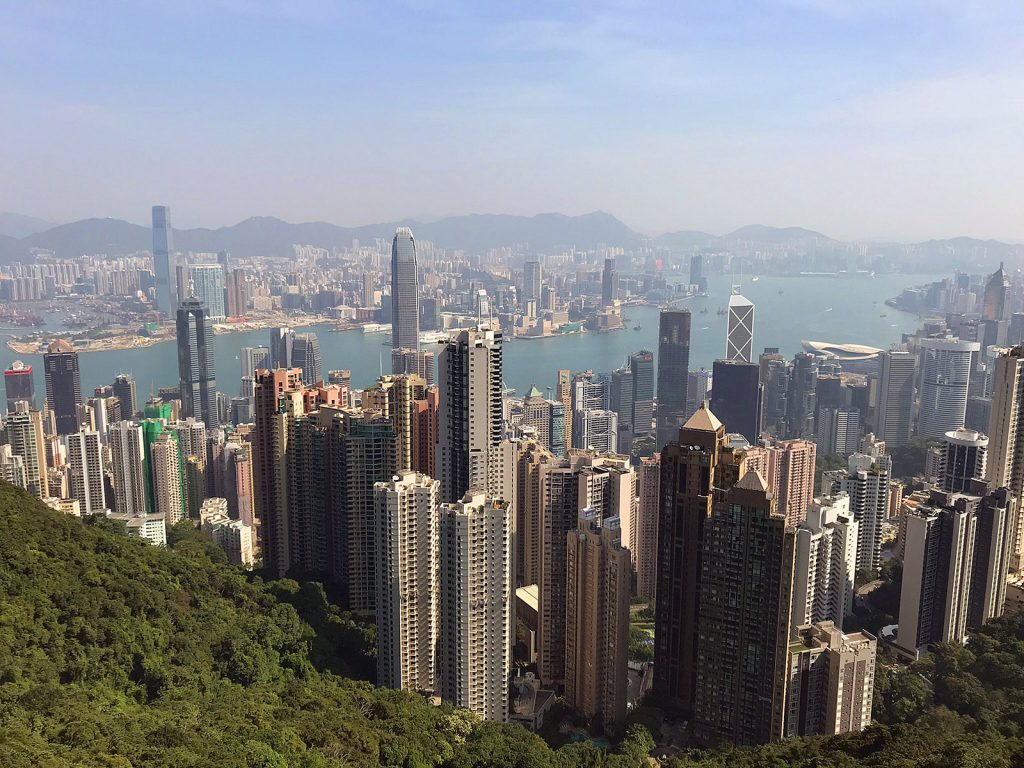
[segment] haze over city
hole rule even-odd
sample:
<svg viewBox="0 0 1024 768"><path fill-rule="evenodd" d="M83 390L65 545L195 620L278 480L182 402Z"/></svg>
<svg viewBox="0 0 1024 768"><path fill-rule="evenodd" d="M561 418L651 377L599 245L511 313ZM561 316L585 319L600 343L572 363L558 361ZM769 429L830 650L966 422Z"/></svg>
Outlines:
<svg viewBox="0 0 1024 768"><path fill-rule="evenodd" d="M1015 2L801 0L742 3L530 3L524 4L227 1L156 3L7 2L0 34L1 105L5 118L0 125L0 209L58 222L105 215L145 224L149 201L173 203L178 227L223 226L256 215L353 225L457 213L611 212L642 233L698 228L718 235L749 223L804 226L841 239L921 239L962 235L1024 241L1018 201L1024 196L1024 34L1024 6Z"/></svg>

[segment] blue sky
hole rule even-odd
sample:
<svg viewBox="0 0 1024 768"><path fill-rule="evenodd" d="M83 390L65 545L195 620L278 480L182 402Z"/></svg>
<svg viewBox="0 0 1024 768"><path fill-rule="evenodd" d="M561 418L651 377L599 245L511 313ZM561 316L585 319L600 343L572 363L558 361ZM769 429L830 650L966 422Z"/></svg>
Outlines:
<svg viewBox="0 0 1024 768"><path fill-rule="evenodd" d="M57 220L109 215L145 223L152 203L171 204L177 226L219 226L253 215L357 224L411 216L474 212L609 211L644 233L697 228L719 233L747 223L808 226L838 237L919 237L969 235L1024 240L1024 4L1017 0L720 0L716 2L579 2L463 3L456 0L358 3L323 0L221 0L78 2L0 0L0 208Z"/></svg>

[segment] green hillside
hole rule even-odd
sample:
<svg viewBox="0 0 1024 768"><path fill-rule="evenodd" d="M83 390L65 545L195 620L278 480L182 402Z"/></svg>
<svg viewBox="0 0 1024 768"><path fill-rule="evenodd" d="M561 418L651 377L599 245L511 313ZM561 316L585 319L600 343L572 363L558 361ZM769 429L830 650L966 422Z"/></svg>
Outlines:
<svg viewBox="0 0 1024 768"><path fill-rule="evenodd" d="M22 492L0 483L0 766L6 768L76 766L166 766L176 768L302 768L373 766L487 766L624 768L645 765L649 739L640 728L614 754L577 744L555 751L517 726L494 726L449 707L432 708L412 695L376 688L356 678L370 675L372 632L329 605L320 586L286 580L267 584L229 566L198 534L177 534L169 551L117 534L106 520L93 524L56 514ZM1024 764L1021 729L1024 724L1024 624L1019 615L977 634L969 649L947 648L910 672L880 675L878 717L886 723L851 737L790 742L760 749L690 755L678 765L781 766L998 767ZM642 719L656 723L655 713L645 709Z"/></svg>

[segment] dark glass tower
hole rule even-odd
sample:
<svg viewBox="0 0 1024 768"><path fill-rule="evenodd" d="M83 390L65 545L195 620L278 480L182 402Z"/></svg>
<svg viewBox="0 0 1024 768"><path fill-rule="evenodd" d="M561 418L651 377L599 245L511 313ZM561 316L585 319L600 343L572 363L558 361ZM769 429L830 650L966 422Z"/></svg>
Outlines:
<svg viewBox="0 0 1024 768"><path fill-rule="evenodd" d="M323 380L320 347L317 335L313 333L295 334L292 349L292 365L303 370L302 378L304 386L313 386Z"/></svg>
<svg viewBox="0 0 1024 768"><path fill-rule="evenodd" d="M716 360L713 366L711 409L724 424L728 433L741 433L752 445L759 438L761 423L762 395L758 364L734 360Z"/></svg>
<svg viewBox="0 0 1024 768"><path fill-rule="evenodd" d="M118 374L115 378L112 387L114 395L119 399L123 418L129 419L134 416L136 407L136 384L132 374Z"/></svg>
<svg viewBox="0 0 1024 768"><path fill-rule="evenodd" d="M78 354L67 340L56 340L49 345L44 356L44 365L47 399L50 411L54 413L57 435L67 435L79 431L78 407L81 402L81 387Z"/></svg>
<svg viewBox="0 0 1024 768"><path fill-rule="evenodd" d="M193 296L184 301L178 310L176 326L182 418L194 417L204 422L208 428L215 429L219 426L213 345L214 339L211 322L206 307Z"/></svg>
<svg viewBox="0 0 1024 768"><path fill-rule="evenodd" d="M616 290L618 279L618 275L615 269L615 261L614 257L606 257L602 274L602 305L607 306L611 305L616 297Z"/></svg>
<svg viewBox="0 0 1024 768"><path fill-rule="evenodd" d="M418 278L415 242L411 230L405 227L401 227L396 230L392 247L392 278L392 348L419 349L419 311Z"/></svg>
<svg viewBox="0 0 1024 768"><path fill-rule="evenodd" d="M686 414L688 371L690 344L691 315L688 309L675 310L665 309L660 313L657 382L657 448L661 448L678 437L678 431L684 422Z"/></svg>
<svg viewBox="0 0 1024 768"><path fill-rule="evenodd" d="M35 394L32 367L16 359L4 373L4 381L8 412L14 412L16 403L21 402L27 403L30 410L35 410Z"/></svg>
<svg viewBox="0 0 1024 768"><path fill-rule="evenodd" d="M152 206L152 227L154 264L157 308L168 316L173 316L177 308L177 281L171 253L173 249L170 209L165 206Z"/></svg>
<svg viewBox="0 0 1024 768"><path fill-rule="evenodd" d="M654 354L647 350L642 350L629 356L629 362L633 383L632 422L634 435L650 435L653 416L654 392Z"/></svg>

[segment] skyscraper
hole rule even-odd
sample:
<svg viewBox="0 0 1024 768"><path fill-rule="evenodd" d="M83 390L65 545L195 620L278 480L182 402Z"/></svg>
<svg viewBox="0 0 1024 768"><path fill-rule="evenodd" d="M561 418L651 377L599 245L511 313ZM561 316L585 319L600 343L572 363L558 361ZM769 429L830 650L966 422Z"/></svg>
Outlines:
<svg viewBox="0 0 1024 768"><path fill-rule="evenodd" d="M112 386L113 393L120 401L122 418L131 419L135 414L136 410L136 386L134 378L131 374L122 373L115 376Z"/></svg>
<svg viewBox="0 0 1024 768"><path fill-rule="evenodd" d="M786 517L788 523L795 526L804 520L814 495L817 448L814 442L802 439L784 440L764 439L764 445L749 448L746 453L748 470L757 469L765 479L770 489L777 499L777 511Z"/></svg>
<svg viewBox="0 0 1024 768"><path fill-rule="evenodd" d="M15 410L16 402L26 402L30 410L35 408L34 384L32 367L16 359L4 373L4 381L8 412Z"/></svg>
<svg viewBox="0 0 1024 768"><path fill-rule="evenodd" d="M883 351L879 356L879 389L878 398L876 435L889 446L898 447L906 444L910 439L916 360L915 356L906 351Z"/></svg>
<svg viewBox="0 0 1024 768"><path fill-rule="evenodd" d="M735 360L715 360L713 367L713 386L711 394L711 409L725 425L729 432L742 434L749 442L755 443L760 435L762 397L758 364Z"/></svg>
<svg viewBox="0 0 1024 768"><path fill-rule="evenodd" d="M982 480L986 474L986 459L988 440L986 436L973 430L959 429L945 433L944 446L940 485L943 490L952 493L965 493L970 491L974 480Z"/></svg>
<svg viewBox="0 0 1024 768"><path fill-rule="evenodd" d="M417 692L434 692L434 682L439 551L439 483L428 476L406 471L398 474L388 483L375 483L374 494L376 526L376 599L377 685Z"/></svg>
<svg viewBox="0 0 1024 768"><path fill-rule="evenodd" d="M699 582L693 728L696 739L703 744L727 743L749 745L780 740L783 732L788 643L791 613L795 533L774 510L774 499L762 477L755 471L745 472L712 509L712 515L704 524Z"/></svg>
<svg viewBox="0 0 1024 768"><path fill-rule="evenodd" d="M177 345L182 417L200 418L210 430L219 428L219 419L214 354L214 336L207 308L196 297L190 297L182 302L177 312Z"/></svg>
<svg viewBox="0 0 1024 768"><path fill-rule="evenodd" d="M973 357L980 351L980 343L953 339L927 339L920 339L922 367L918 437L924 440L941 440L946 432L958 429L964 426Z"/></svg>
<svg viewBox="0 0 1024 768"><path fill-rule="evenodd" d="M561 402L563 406L564 416L564 446L567 451L572 445L572 396L571 373L569 370L563 369L558 371L555 398Z"/></svg>
<svg viewBox="0 0 1024 768"><path fill-rule="evenodd" d="M650 600L656 598L659 511L660 507L660 456L656 453L653 457L641 457L637 472L637 513L630 526L628 547L630 551L636 576L636 592L638 596Z"/></svg>
<svg viewBox="0 0 1024 768"><path fill-rule="evenodd" d="M182 473L178 441L175 434L165 431L155 439L150 447L150 469L154 491L154 507L152 511L163 516L168 526L173 525L185 517Z"/></svg>
<svg viewBox="0 0 1024 768"><path fill-rule="evenodd" d="M508 718L508 694L513 634L512 538L513 534L512 512L507 503L489 499L481 492L472 492L458 502L441 505L439 532L440 536L438 649L435 687L443 700L461 708L469 709L487 720L502 722Z"/></svg>
<svg viewBox="0 0 1024 768"><path fill-rule="evenodd" d="M189 266L189 276L192 286L192 295L200 301L207 309L211 320L215 322L224 320L226 316L225 306L224 273L221 264L195 264Z"/></svg>
<svg viewBox="0 0 1024 768"><path fill-rule="evenodd" d="M698 608L702 582L701 545L714 503L734 484L744 470L744 456L727 445L725 427L703 403L681 429L676 438L661 450L661 508L658 538L658 574L655 629L655 691L666 701L678 707L686 718L693 715L697 669L696 665Z"/></svg>
<svg viewBox="0 0 1024 768"><path fill-rule="evenodd" d="M83 515L99 514L104 512L107 508L104 479L102 445L99 432L94 431L82 431L67 436L69 469L69 486L71 498L78 500L80 510Z"/></svg>
<svg viewBox="0 0 1024 768"><path fill-rule="evenodd" d="M469 490L481 490L487 488L489 454L501 441L503 428L502 393L502 333L481 326L475 329L464 329L447 342L439 357L439 396L437 460L437 478L441 483L441 499L446 502L457 502Z"/></svg>
<svg viewBox="0 0 1024 768"><path fill-rule="evenodd" d="M540 300L541 296L543 280L543 268L540 261L532 260L526 260L524 264L523 296L524 300Z"/></svg>
<svg viewBox="0 0 1024 768"><path fill-rule="evenodd" d="M25 487L27 491L40 498L49 497L49 489L42 417L41 412L29 409L26 403L18 403L14 413L9 413L6 418L7 436L13 456L21 457L24 470L26 483Z"/></svg>
<svg viewBox="0 0 1024 768"><path fill-rule="evenodd" d="M580 712L587 721L612 734L621 732L625 725L631 579L630 553L621 543L618 517L610 517L600 520L596 509L586 508L579 513L578 528L567 535L567 565L565 697L568 705Z"/></svg>
<svg viewBox="0 0 1024 768"><path fill-rule="evenodd" d="M145 458L142 429L139 425L130 421L123 421L111 426L110 433L111 467L115 498L114 509L117 514L130 516L144 515L148 512Z"/></svg>
<svg viewBox="0 0 1024 768"><path fill-rule="evenodd" d="M844 492L850 497L850 510L858 525L858 546L857 569L877 571L881 566L882 525L888 513L892 459L885 455L873 456L856 452L848 458L847 472L837 471L830 492L834 494L840 491Z"/></svg>
<svg viewBox="0 0 1024 768"><path fill-rule="evenodd" d="M849 498L844 492L834 496L816 499L808 511L807 518L797 527L793 595L793 610L792 623L794 628L822 621L832 621L840 629L846 616L852 614L857 562L858 525L851 512Z"/></svg>
<svg viewBox="0 0 1024 768"><path fill-rule="evenodd" d="M1006 299L1010 284L1001 261L999 269L990 276L985 288L983 300L982 319L998 321L1006 319Z"/></svg>
<svg viewBox="0 0 1024 768"><path fill-rule="evenodd" d="M787 399L787 413L788 437L814 439L816 435L814 417L816 411L818 368L818 360L810 353L802 352L795 355L793 362L790 384L790 393Z"/></svg>
<svg viewBox="0 0 1024 768"><path fill-rule="evenodd" d="M60 339L49 344L43 357L48 407L55 417L57 435L67 435L79 431L79 408L82 398L78 354L67 340Z"/></svg>
<svg viewBox="0 0 1024 768"><path fill-rule="evenodd" d="M606 307L612 305L617 296L617 291L618 275L615 269L615 257L606 257L604 261L604 265L602 273L602 306Z"/></svg>
<svg viewBox="0 0 1024 768"><path fill-rule="evenodd" d="M169 317L173 317L178 307L177 287L173 254L173 244L170 211L167 206L152 206L152 227L154 268L157 309Z"/></svg>
<svg viewBox="0 0 1024 768"><path fill-rule="evenodd" d="M415 242L411 230L406 227L401 227L396 230L392 245L392 293L391 297L392 317L392 347L419 350L419 284Z"/></svg>
<svg viewBox="0 0 1024 768"><path fill-rule="evenodd" d="M728 304L728 321L725 359L750 363L752 359L755 308L753 303L740 294L735 293L730 296Z"/></svg>
<svg viewBox="0 0 1024 768"><path fill-rule="evenodd" d="M1024 413L1024 347L1018 346L1011 349L996 359L993 379L991 412L988 427L989 444L986 459L986 480L990 488L1006 487L1018 501L1024 491L1024 421L1021 417ZM1019 515L1012 532L1011 569L1020 571L1024 558L1024 526L1019 522Z"/></svg>
<svg viewBox="0 0 1024 768"><path fill-rule="evenodd" d="M311 387L323 381L321 356L319 342L315 333L304 333L294 335L292 351L292 366L301 368L303 372L303 385Z"/></svg>
<svg viewBox="0 0 1024 768"><path fill-rule="evenodd" d="M633 385L632 416L632 434L637 435L648 435L652 430L654 406L654 383L655 377L653 352L642 350L629 356L629 365L632 376Z"/></svg>
<svg viewBox="0 0 1024 768"><path fill-rule="evenodd" d="M272 329L270 348L270 368L289 369L293 367L293 351L294 333L292 329L287 327Z"/></svg>
<svg viewBox="0 0 1024 768"><path fill-rule="evenodd" d="M659 449L677 437L679 429L684 423L687 409L687 387L690 345L691 313L687 309L675 310L663 309L659 316L659 340L657 366L657 433L656 444Z"/></svg>

